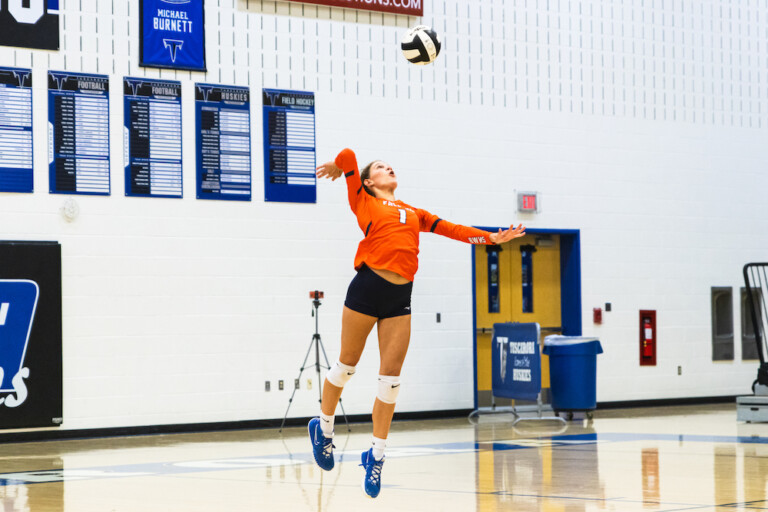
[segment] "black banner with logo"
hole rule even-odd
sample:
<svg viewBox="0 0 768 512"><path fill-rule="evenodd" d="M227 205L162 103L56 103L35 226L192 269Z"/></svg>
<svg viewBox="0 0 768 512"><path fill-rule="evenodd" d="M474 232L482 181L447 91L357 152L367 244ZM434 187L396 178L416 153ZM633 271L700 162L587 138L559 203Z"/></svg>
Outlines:
<svg viewBox="0 0 768 512"><path fill-rule="evenodd" d="M61 277L61 246L56 242L0 242L0 339L2 346L0 353L0 429L53 426L62 423L62 300Z"/></svg>
<svg viewBox="0 0 768 512"><path fill-rule="evenodd" d="M0 45L49 50L59 50L59 0L0 0Z"/></svg>

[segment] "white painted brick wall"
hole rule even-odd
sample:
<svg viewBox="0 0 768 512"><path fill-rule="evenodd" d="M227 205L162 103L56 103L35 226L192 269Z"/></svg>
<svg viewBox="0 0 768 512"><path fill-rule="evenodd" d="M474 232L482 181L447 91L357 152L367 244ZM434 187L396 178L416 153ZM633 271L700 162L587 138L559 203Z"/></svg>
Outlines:
<svg viewBox="0 0 768 512"><path fill-rule="evenodd" d="M208 74L138 67L138 2L62 0L62 52L43 52L0 47L0 63L34 68L35 194L0 194L0 239L60 240L63 250L64 336L64 429L282 417L314 328L307 292L316 288L327 292L319 323L330 361L338 355L341 309L360 233L346 203L344 183L320 182L317 205L264 204L260 88L273 87L313 90L317 95L318 159L332 159L341 147L352 146L363 162L383 157L399 171L399 198L458 223L493 226L522 221L532 228L581 228L584 334L600 336L606 353L599 358L598 401L736 394L748 391L756 364L740 362L739 290L743 263L764 259L768 246L768 208L765 204L768 113L768 3L728 1L541 0L425 1L424 19L262 0L206 0ZM414 294L413 336L398 410L407 411L471 408L472 404L472 315L470 247L425 234ZM112 196L76 198L82 214L70 225L57 212L66 197L48 195L45 73L51 68L111 75ZM124 194L121 79L126 74L183 81L184 200L125 198ZM247 204L195 201L193 82L250 85L253 95L253 201ZM710 286L734 286L736 362L711 363ZM415 67L401 59L398 42L406 28L423 21L444 35L444 51L434 66ZM344 398L347 414L368 413L375 393L378 358L375 332ZM653 369L637 366L637 310L658 309L659 365ZM317 377L311 369L305 372L290 415L307 417L317 411ZM540 190L543 211L535 216L515 216L515 190ZM613 303L601 326L591 325L591 308ZM286 391L277 392L277 379L285 379ZM272 392L264 393L264 380L272 381Z"/></svg>

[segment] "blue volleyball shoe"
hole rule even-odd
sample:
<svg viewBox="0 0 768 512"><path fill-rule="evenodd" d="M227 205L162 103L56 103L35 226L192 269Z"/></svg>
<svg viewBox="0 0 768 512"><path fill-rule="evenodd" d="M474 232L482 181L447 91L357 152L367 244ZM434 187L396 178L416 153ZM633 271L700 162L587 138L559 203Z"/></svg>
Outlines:
<svg viewBox="0 0 768 512"><path fill-rule="evenodd" d="M330 471L334 466L333 448L336 448L332 443L332 438L326 438L323 434L321 427L319 418L312 418L308 425L308 429L313 451L314 458L319 467L324 470Z"/></svg>
<svg viewBox="0 0 768 512"><path fill-rule="evenodd" d="M367 451L362 453L362 463L359 465L363 466L366 472L363 482L363 488L367 495L372 498L376 498L379 494L381 489L381 472L384 461L384 456L381 460L376 461L373 455L372 448Z"/></svg>

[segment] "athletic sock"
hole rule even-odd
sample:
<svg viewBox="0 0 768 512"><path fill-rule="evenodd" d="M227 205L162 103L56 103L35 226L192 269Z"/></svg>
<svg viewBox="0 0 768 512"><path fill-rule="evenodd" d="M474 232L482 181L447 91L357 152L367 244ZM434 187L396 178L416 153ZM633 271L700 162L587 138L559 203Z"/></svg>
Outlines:
<svg viewBox="0 0 768 512"><path fill-rule="evenodd" d="M381 439L374 436L372 441L373 453L374 459L378 461L384 457L384 452L386 444L386 439Z"/></svg>
<svg viewBox="0 0 768 512"><path fill-rule="evenodd" d="M324 415L321 411L320 416L320 423L323 434L326 438L332 438L334 430L334 422L335 416L331 415L331 416Z"/></svg>

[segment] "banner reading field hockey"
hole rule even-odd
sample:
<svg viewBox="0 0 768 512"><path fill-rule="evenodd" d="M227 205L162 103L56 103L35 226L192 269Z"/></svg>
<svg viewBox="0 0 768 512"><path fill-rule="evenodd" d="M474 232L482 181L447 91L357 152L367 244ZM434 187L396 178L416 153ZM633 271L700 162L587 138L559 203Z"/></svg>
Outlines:
<svg viewBox="0 0 768 512"><path fill-rule="evenodd" d="M289 0L289 1L347 8L367 10L414 16L423 16L423 4L425 0Z"/></svg>
<svg viewBox="0 0 768 512"><path fill-rule="evenodd" d="M206 71L205 51L204 0L141 0L140 5L141 26L140 43L140 65L144 66L202 71Z"/></svg>
<svg viewBox="0 0 768 512"><path fill-rule="evenodd" d="M281 202L316 203L316 198L315 96L313 92L267 89L263 89L263 116L265 201Z"/></svg>

